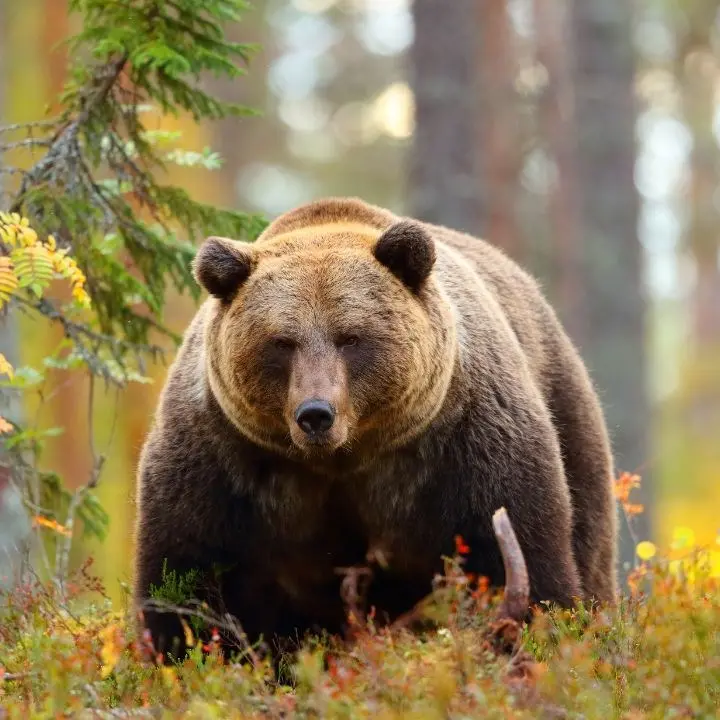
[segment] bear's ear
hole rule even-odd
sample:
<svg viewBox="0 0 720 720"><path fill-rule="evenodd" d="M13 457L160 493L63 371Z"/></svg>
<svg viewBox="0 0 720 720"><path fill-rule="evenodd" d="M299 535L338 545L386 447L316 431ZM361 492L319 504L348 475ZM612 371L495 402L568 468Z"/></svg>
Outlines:
<svg viewBox="0 0 720 720"><path fill-rule="evenodd" d="M192 271L197 282L202 286L213 296L222 300L228 300L249 276L254 268L255 260L250 246L242 242L220 237L208 237L200 247L192 264Z"/></svg>
<svg viewBox="0 0 720 720"><path fill-rule="evenodd" d="M377 260L384 265L412 291L417 292L431 273L436 259L436 253L434 241L427 231L418 223L408 220L402 220L389 228L378 240L374 249L374 255Z"/></svg>

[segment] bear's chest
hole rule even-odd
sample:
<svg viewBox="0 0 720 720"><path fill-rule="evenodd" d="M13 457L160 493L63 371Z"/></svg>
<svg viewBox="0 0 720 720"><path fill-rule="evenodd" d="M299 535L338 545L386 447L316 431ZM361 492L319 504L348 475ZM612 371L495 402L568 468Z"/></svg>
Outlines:
<svg viewBox="0 0 720 720"><path fill-rule="evenodd" d="M397 482L399 477L407 476L407 470L388 463L379 471L342 477L322 477L294 472L275 473L255 496L256 518L263 527L269 563L283 585L305 587L337 578L337 568L367 564L369 556L397 573L427 572L434 561L440 560L442 539L440 523L432 522L432 530L428 531L427 515L439 512L437 503L423 493L422 469L418 468L413 475L414 483Z"/></svg>

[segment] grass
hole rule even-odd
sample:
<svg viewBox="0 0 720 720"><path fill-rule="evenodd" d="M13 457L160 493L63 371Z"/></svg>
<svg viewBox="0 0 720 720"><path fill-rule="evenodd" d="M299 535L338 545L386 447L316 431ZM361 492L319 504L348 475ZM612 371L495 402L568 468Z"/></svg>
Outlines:
<svg viewBox="0 0 720 720"><path fill-rule="evenodd" d="M251 718L308 717L331 718L606 718L717 718L720 705L720 585L700 553L692 548L683 560L655 557L641 563L632 576L630 591L615 608L539 612L529 628L495 622L499 598L481 590L472 592L462 571L460 556L450 560L428 612L438 624L436 630L422 634L359 628L352 643L314 641L303 647L294 664L295 687L276 684L269 663L224 662L215 643L194 647L182 665L159 667L154 663L146 640L137 636L129 613L113 610L87 566L78 570L68 585L72 599L61 604L52 584L28 582L0 599L0 718L128 717Z"/></svg>

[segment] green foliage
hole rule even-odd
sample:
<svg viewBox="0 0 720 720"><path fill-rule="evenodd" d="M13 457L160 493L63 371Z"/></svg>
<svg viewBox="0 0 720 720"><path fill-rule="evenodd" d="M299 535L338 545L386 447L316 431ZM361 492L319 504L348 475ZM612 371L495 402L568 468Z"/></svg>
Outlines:
<svg viewBox="0 0 720 720"><path fill-rule="evenodd" d="M70 8L80 22L78 34L68 39L70 64L58 114L49 120L0 128L1 172L19 180L0 209L0 311L24 312L61 325L65 339L40 368L13 367L0 355L2 390L35 401L41 407L52 400L46 380L54 371L86 371L91 376L88 414L93 465L89 478L72 478L76 491L68 492L60 475L40 467L45 443L63 430L32 424L22 427L4 417L6 410L0 405L0 470L8 470L37 526L56 532L40 545L56 549L55 570L60 588L67 566L76 515L82 520L84 531L103 538L109 520L93 493L106 458L93 447L93 383L96 376L119 388L130 382L146 382L144 363L163 352L150 342L159 336L179 340L162 322L163 307L168 291L190 292L197 299L200 290L189 271L197 240L211 233L253 240L266 224L262 218L196 201L184 189L161 182L171 165L208 173L221 167L222 159L208 147L198 151L181 148L181 134L156 128L158 114L188 115L198 122L252 113L249 109L213 96L200 82L207 75L234 79L244 74L253 46L227 41L227 24L237 22L248 5L242 0L129 0L112 4L102 0L71 0ZM48 295L54 279L69 280L73 300L62 304ZM5 159L31 149L32 167L14 166ZM26 156L16 156L20 166Z"/></svg>
<svg viewBox="0 0 720 720"><path fill-rule="evenodd" d="M563 718L648 720L675 717L716 718L720 700L720 585L690 558L683 578L670 571L667 561L641 565L634 573L634 591L616 607L540 613L512 651L499 653L487 639L499 599L486 593L470 593L456 567L450 566L430 609L433 616L446 618L439 628L420 636L401 630L389 632L366 628L350 644L310 639L293 662L294 688L278 684L268 661L254 657L254 663L222 662L215 639L203 647L196 643L183 663L158 668L145 641L136 635L134 618L113 611L102 599L102 590L84 568L69 579L73 592L70 609L59 605L53 586L27 585L2 598L1 612L7 621L0 624L0 703L10 718L85 716L207 717L440 718ZM97 601L81 601L82 593L90 588ZM178 575L171 582L173 592L181 588Z"/></svg>
<svg viewBox="0 0 720 720"><path fill-rule="evenodd" d="M247 108L216 98L199 83L206 74L238 78L254 47L225 40L225 25L238 21L246 5L242 0L212 0L199 4L191 0L135 0L111 4L101 0L73 0L70 8L81 16L82 30L68 41L72 60L68 81L61 96L62 112L46 124L32 127L33 136L20 142L46 150L42 158L24 175L11 209L27 217L40 235L54 235L62 248L69 248L85 275L93 310L88 322L97 333L91 338L79 331L74 338L85 361L108 380L116 380L101 352L109 353L121 366L139 350L146 350L151 329L170 334L160 318L167 289L200 293L189 272L194 252L193 242L211 233L253 240L265 225L263 219L232 210L224 210L194 200L184 190L158 181L169 164L211 171L222 164L218 155L207 148L195 153L178 147L179 134L146 127L147 112L156 109L163 113L189 114L197 121L251 113ZM47 282L47 267L41 266L24 282L38 286ZM36 309L52 317L52 306L36 304ZM0 146L0 151L17 146L12 142Z"/></svg>
<svg viewBox="0 0 720 720"><path fill-rule="evenodd" d="M151 583L150 590L150 595L153 599L167 602L179 606L183 606L195 598L198 583L200 579L200 574L197 570L193 569L181 574L174 570L167 571L167 561L164 560L162 570L162 582L159 587Z"/></svg>

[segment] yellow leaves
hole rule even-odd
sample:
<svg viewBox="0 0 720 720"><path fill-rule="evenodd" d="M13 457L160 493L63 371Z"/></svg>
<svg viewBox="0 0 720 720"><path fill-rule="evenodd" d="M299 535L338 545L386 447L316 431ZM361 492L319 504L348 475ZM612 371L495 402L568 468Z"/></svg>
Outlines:
<svg viewBox="0 0 720 720"><path fill-rule="evenodd" d="M11 247L15 247L34 244L37 239L37 235L29 226L29 220L16 213L12 213L0 212L0 241Z"/></svg>
<svg viewBox="0 0 720 720"><path fill-rule="evenodd" d="M0 353L0 375L6 375L12 379L13 375L13 370L12 366L2 353Z"/></svg>
<svg viewBox="0 0 720 720"><path fill-rule="evenodd" d="M51 255L47 248L40 244L35 244L25 247L17 248L11 252L11 258L14 268L14 272L18 279L20 288L29 287L38 295L40 295L53 279L54 271Z"/></svg>
<svg viewBox="0 0 720 720"><path fill-rule="evenodd" d="M642 560L646 561L651 559L655 556L657 551L656 546L651 542L647 541L643 541L638 543L636 547L636 553L638 557Z"/></svg>
<svg viewBox="0 0 720 720"><path fill-rule="evenodd" d="M14 374L13 367L2 353L0 353L0 375L7 375L11 380ZM7 421L4 417L0 416L0 434L4 434L12 432L14 429L12 424ZM4 258L0 258L1 261Z"/></svg>
<svg viewBox="0 0 720 720"><path fill-rule="evenodd" d="M39 297L54 278L64 278L70 282L73 300L81 307L90 307L90 298L85 288L86 278L74 259L67 255L67 248L58 249L56 240L51 234L44 243L39 240L37 234L29 225L29 220L18 215L0 212L0 242L10 250L9 255L0 255L0 309L19 288L29 288Z"/></svg>
<svg viewBox="0 0 720 720"><path fill-rule="evenodd" d="M187 623L184 618L180 618L184 634L185 642L188 648L194 647L195 643L195 639L191 629Z"/></svg>
<svg viewBox="0 0 720 720"><path fill-rule="evenodd" d="M697 546L695 531L685 526L678 526L673 529L669 570L672 575L692 585L697 582L698 576L716 579L720 579L720 551L712 547ZM720 546L720 534L716 539L716 544Z"/></svg>
<svg viewBox="0 0 720 720"><path fill-rule="evenodd" d="M0 308L7 302L18 286L18 279L14 271L12 262L10 258L5 256L0 256Z"/></svg>
<svg viewBox="0 0 720 720"><path fill-rule="evenodd" d="M102 664L101 667L101 676L104 680L112 673L120 658L125 648L125 641L120 623L114 623L102 629L99 633L99 637L102 643L100 654Z"/></svg>
<svg viewBox="0 0 720 720"><path fill-rule="evenodd" d="M67 537L71 536L72 532L70 529L53 519L45 517L41 515L37 515L32 518L33 525L47 528Z"/></svg>

